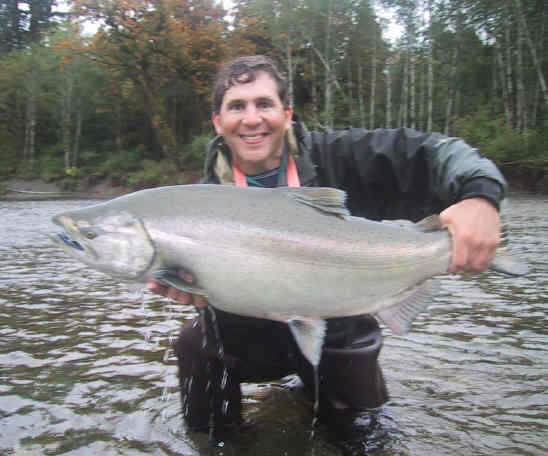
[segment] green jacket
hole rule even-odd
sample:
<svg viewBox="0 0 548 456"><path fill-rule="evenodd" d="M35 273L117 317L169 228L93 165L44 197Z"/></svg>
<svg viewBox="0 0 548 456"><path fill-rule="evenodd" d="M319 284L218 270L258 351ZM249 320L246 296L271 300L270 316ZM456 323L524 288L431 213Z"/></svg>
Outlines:
<svg viewBox="0 0 548 456"><path fill-rule="evenodd" d="M345 190L348 196L347 204L351 214L375 220L384 219L402 219L417 220L442 210L463 199L480 196L485 198L498 208L507 190L506 181L495 165L461 139L448 137L435 133L421 133L409 128L369 130L354 128L330 132L308 131L303 123L294 122L293 130L288 136L287 143L296 163L302 186L328 186ZM209 143L202 183L233 184L234 180L230 163L230 154L221 137L217 137Z"/></svg>

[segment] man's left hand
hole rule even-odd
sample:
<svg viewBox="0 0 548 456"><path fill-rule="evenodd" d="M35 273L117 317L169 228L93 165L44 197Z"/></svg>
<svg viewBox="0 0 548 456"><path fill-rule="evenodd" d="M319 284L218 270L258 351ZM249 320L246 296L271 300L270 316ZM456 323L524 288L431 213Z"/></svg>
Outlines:
<svg viewBox="0 0 548 456"><path fill-rule="evenodd" d="M450 232L453 246L452 259L449 272L482 272L486 270L494 257L501 238L501 226L499 212L490 202L483 198L478 197L463 200L445 209L440 215L441 222Z"/></svg>

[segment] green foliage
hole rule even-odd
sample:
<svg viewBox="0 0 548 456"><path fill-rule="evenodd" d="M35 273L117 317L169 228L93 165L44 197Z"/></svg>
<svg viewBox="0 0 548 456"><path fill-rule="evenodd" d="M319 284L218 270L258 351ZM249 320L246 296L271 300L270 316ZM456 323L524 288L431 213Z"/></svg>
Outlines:
<svg viewBox="0 0 548 456"><path fill-rule="evenodd" d="M531 130L518 131L508 126L503 116L490 114L488 109L484 108L471 116L455 120L456 135L463 138L473 146L479 148L482 154L490 158L500 165L505 166L509 165L526 168L540 168L548 170L548 134L539 131Z"/></svg>
<svg viewBox="0 0 548 456"><path fill-rule="evenodd" d="M38 170L39 177L46 181L51 181L61 179L65 177L64 162L63 157L48 156L44 156L39 159L36 165L36 169Z"/></svg>
<svg viewBox="0 0 548 456"><path fill-rule="evenodd" d="M477 112L469 116L463 117L456 119L453 124L455 131L455 135L463 138L470 144L485 152L484 150L493 139L505 134L508 129L503 113L496 115L492 113L489 107L484 107Z"/></svg>
<svg viewBox="0 0 548 456"><path fill-rule="evenodd" d="M1 134L0 137L0 158L1 162L0 169L0 176L10 176L16 174L17 166L19 158L16 153L16 148L9 144L3 143Z"/></svg>
<svg viewBox="0 0 548 456"><path fill-rule="evenodd" d="M211 137L208 135L199 135L201 136L196 136L192 139L191 143L184 147L183 156L183 163L185 167L190 168L202 168L205 158L208 144L211 140Z"/></svg>
<svg viewBox="0 0 548 456"><path fill-rule="evenodd" d="M171 162L166 160L160 161L154 161L146 158L142 163L142 169L129 176L126 183L129 187L137 189L157 186L160 185L166 185L170 183L169 176L174 172L175 167Z"/></svg>
<svg viewBox="0 0 548 456"><path fill-rule="evenodd" d="M110 176L115 175L120 176L129 172L135 171L141 168L143 159L147 156L147 151L144 145L140 145L130 150L123 150L118 153L113 153L106 158L96 169L97 173L102 176ZM99 152L87 152L89 157L93 156L97 159L102 156Z"/></svg>

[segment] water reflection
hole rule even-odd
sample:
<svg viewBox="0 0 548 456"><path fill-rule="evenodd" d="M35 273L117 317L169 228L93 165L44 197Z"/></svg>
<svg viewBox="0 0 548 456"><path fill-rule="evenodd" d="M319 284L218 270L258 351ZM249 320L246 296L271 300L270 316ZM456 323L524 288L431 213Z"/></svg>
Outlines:
<svg viewBox="0 0 548 456"><path fill-rule="evenodd" d="M169 347L183 319L194 317L193 308L177 305L146 293L141 296L105 276L67 258L46 237L54 229L48 219L55 213L91 204L84 201L0 202L2 229L0 236L0 388L0 454L177 454L346 455L355 454L408 455L478 454L539 455L548 452L546 331L548 251L548 200L515 196L505 210L505 219L510 231L510 250L521 255L534 266L529 276L510 279L491 273L478 277L444 277L442 291L427 314L420 317L409 336L402 338L386 334L381 361L393 400L375 414L362 415L340 435L335 426L321 429L313 443L307 439L311 419L310 404L294 389L269 388L267 395L257 384L244 387L245 409L255 425L240 435L211 445L205 435L187 433L182 424L175 359Z"/></svg>

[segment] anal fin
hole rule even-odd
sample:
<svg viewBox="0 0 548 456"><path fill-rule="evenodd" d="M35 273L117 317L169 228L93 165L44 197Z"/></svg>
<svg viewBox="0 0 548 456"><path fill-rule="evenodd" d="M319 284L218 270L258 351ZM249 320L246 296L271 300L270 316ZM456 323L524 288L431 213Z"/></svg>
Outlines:
<svg viewBox="0 0 548 456"><path fill-rule="evenodd" d="M319 364L327 325L325 320L300 317L292 317L286 320L286 321L289 326L299 348L307 360L316 368Z"/></svg>

